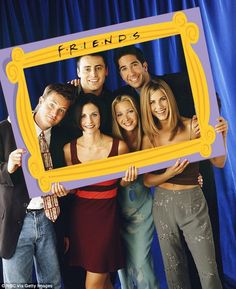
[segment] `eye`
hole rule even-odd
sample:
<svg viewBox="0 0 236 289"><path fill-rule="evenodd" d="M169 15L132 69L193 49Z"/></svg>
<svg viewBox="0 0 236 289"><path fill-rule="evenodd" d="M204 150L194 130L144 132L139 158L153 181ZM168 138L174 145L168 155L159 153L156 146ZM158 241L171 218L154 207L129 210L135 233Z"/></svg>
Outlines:
<svg viewBox="0 0 236 289"><path fill-rule="evenodd" d="M131 109L127 112L132 113L134 113L134 111L135 110Z"/></svg>
<svg viewBox="0 0 236 289"><path fill-rule="evenodd" d="M132 62L132 68L136 68L139 67L139 63L138 62L134 62L133 64Z"/></svg>
<svg viewBox="0 0 236 289"><path fill-rule="evenodd" d="M127 69L127 67L122 67L120 70L120 72L125 72Z"/></svg>
<svg viewBox="0 0 236 289"><path fill-rule="evenodd" d="M59 109L59 113L63 115L64 114L66 113L66 110L61 108Z"/></svg>
<svg viewBox="0 0 236 289"><path fill-rule="evenodd" d="M52 102L48 102L48 106L51 110L52 109L55 107L55 104Z"/></svg>
<svg viewBox="0 0 236 289"><path fill-rule="evenodd" d="M155 101L154 100L150 100L150 102L149 102L151 105L155 103Z"/></svg>
<svg viewBox="0 0 236 289"><path fill-rule="evenodd" d="M91 68L89 67L87 67L83 70L86 72L90 72L91 70Z"/></svg>
<svg viewBox="0 0 236 289"><path fill-rule="evenodd" d="M93 113L92 115L95 117L99 116L98 115L98 113Z"/></svg>
<svg viewBox="0 0 236 289"><path fill-rule="evenodd" d="M163 101L165 101L167 99L166 96L162 96L160 100Z"/></svg>
<svg viewBox="0 0 236 289"><path fill-rule="evenodd" d="M86 114L82 114L81 117L81 119L84 119L86 116Z"/></svg>
<svg viewBox="0 0 236 289"><path fill-rule="evenodd" d="M117 113L116 116L118 118L122 116L122 113Z"/></svg>
<svg viewBox="0 0 236 289"><path fill-rule="evenodd" d="M100 71L104 68L101 66L100 66L96 67L97 72L98 71Z"/></svg>

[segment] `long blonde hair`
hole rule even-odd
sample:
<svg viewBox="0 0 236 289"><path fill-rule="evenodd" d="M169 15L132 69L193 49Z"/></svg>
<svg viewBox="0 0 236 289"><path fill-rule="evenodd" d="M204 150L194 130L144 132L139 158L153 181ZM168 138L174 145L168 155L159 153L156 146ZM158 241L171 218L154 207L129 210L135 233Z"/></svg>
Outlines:
<svg viewBox="0 0 236 289"><path fill-rule="evenodd" d="M117 121L116 113L115 108L117 104L126 101L128 101L131 105L137 115L138 120L137 129L137 144L135 148L135 152L136 151L141 149L142 137L143 133L141 124L140 115L139 109L137 104L133 97L127 94L123 94L125 95L119 95L113 100L112 105L112 132L114 137L121 139L125 141L126 140L125 131L125 130L121 128Z"/></svg>
<svg viewBox="0 0 236 289"><path fill-rule="evenodd" d="M151 109L150 100L151 95L157 90L161 90L166 95L169 106L169 123L171 130L171 132L169 140L172 140L175 136L178 130L178 129L182 130L184 129L184 125L181 117L179 111L174 95L171 89L168 84L164 81L160 79L154 81L152 80L145 84L142 89L140 94L141 114L143 131L148 137L151 143L155 146L155 136L159 134L161 129L159 120L153 116Z"/></svg>

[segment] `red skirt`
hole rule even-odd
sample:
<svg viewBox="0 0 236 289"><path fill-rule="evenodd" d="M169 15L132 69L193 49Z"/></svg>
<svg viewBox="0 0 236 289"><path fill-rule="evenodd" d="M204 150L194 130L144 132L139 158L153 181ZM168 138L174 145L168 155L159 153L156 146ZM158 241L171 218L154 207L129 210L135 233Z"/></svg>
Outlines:
<svg viewBox="0 0 236 289"><path fill-rule="evenodd" d="M101 273L114 272L123 267L124 267L124 259L120 233L119 219L117 205L117 198L105 199L90 199L75 197L71 212L70 227L70 245L68 254L69 256L69 264L72 266L82 266L85 270L96 273Z"/></svg>

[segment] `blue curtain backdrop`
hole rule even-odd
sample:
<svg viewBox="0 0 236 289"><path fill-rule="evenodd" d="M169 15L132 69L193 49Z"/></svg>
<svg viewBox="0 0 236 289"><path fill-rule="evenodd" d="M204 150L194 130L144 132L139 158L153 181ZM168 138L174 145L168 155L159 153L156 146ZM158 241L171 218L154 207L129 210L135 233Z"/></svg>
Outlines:
<svg viewBox="0 0 236 289"><path fill-rule="evenodd" d="M236 99L234 95L236 90L235 72L236 60L234 50L236 46L235 30L236 26L236 0L230 0L117 0L4 0L0 0L0 49L4 48L87 30L161 14L196 7L200 7L207 43L210 60L216 89L220 96L222 107L221 114L229 121L228 146L228 159L224 170L214 169L217 193L214 189L214 185L209 187L209 191L205 190L213 223L215 228L215 234L217 246L217 256L221 265L224 288L229 289L236 288L236 189L236 156L234 152L236 136L234 125L236 121ZM159 74L175 72L183 70L185 64L179 56L182 52L179 39L175 37L166 42L157 42L141 46L144 50L150 64L150 70L154 73ZM35 105L45 85L51 82L66 81L76 77L75 60L70 60L26 71L27 83L29 88L33 107ZM161 289L166 288L165 279L159 249L155 237L153 248L157 273L161 281ZM109 79L107 85L114 89L122 83L113 66L111 66ZM6 118L7 112L2 91L0 86L0 120ZM216 207L210 206L217 200Z"/></svg>

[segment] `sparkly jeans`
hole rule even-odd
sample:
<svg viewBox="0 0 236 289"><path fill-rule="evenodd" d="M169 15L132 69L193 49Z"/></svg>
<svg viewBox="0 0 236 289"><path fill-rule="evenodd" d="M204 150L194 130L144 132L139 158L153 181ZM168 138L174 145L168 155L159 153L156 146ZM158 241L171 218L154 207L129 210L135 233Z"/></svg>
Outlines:
<svg viewBox="0 0 236 289"><path fill-rule="evenodd" d="M181 238L181 231L192 255L197 268L201 283L203 289L223 289L218 274L215 256L215 252L211 225L208 213L208 208L202 191L199 186L192 189L180 190L168 190L158 187L155 191L153 207L153 213L154 221L157 231L163 258L168 286L169 289L190 289L191 287L189 278L187 260L186 255Z"/></svg>

